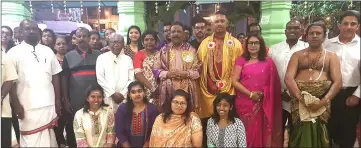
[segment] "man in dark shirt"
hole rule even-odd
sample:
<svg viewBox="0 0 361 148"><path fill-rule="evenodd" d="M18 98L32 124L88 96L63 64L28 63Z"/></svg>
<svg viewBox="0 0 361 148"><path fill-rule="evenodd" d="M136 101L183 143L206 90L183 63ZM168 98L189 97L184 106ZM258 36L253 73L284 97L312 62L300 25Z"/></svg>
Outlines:
<svg viewBox="0 0 361 148"><path fill-rule="evenodd" d="M165 24L164 22L163 32L164 40L161 44L157 45L156 49L159 50L167 44L171 42L170 35L170 33L171 23L166 22Z"/></svg>
<svg viewBox="0 0 361 148"><path fill-rule="evenodd" d="M199 16L195 16L192 21L192 26L193 34L195 38L190 43L194 48L198 50L198 48L201 43L206 36L206 27L207 21L201 17Z"/></svg>
<svg viewBox="0 0 361 148"><path fill-rule="evenodd" d="M96 74L95 70L96 62L97 57L101 54L100 51L92 50L89 44L90 36L90 32L85 28L81 27L77 29L76 34L77 48L67 53L64 58L62 67L63 69L62 76L63 100L63 104L66 111L70 114L66 126L68 132L69 129L73 130L73 120L75 112L81 109L85 104L86 100L86 96L85 92L87 88L91 85L97 84ZM70 133L67 133L67 137L68 145L72 147L76 146L74 131Z"/></svg>

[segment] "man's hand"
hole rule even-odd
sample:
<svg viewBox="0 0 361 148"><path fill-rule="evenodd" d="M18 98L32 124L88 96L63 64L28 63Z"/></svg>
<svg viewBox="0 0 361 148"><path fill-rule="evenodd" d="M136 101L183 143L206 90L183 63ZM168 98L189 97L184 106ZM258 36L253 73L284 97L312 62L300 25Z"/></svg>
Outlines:
<svg viewBox="0 0 361 148"><path fill-rule="evenodd" d="M282 101L284 101L289 102L291 99L290 95L285 91L281 94Z"/></svg>
<svg viewBox="0 0 361 148"><path fill-rule="evenodd" d="M311 104L309 104L308 108L312 111L316 111L322 107L326 105L327 104L322 102L324 101L319 100L321 101L316 101Z"/></svg>
<svg viewBox="0 0 361 148"><path fill-rule="evenodd" d="M118 92L116 92L111 96L114 102L118 104L119 104L124 100L124 96Z"/></svg>
<svg viewBox="0 0 361 148"><path fill-rule="evenodd" d="M175 78L177 76L177 72L175 71L168 71L166 77L169 78Z"/></svg>
<svg viewBox="0 0 361 148"><path fill-rule="evenodd" d="M359 100L361 99L356 96L353 95L349 97L346 101L346 105L351 107L356 106L359 104Z"/></svg>
<svg viewBox="0 0 361 148"><path fill-rule="evenodd" d="M182 78L188 78L189 76L189 72L187 71L182 71L178 72L179 77Z"/></svg>
<svg viewBox="0 0 361 148"><path fill-rule="evenodd" d="M61 111L62 105L61 100L55 100L55 107L56 113L58 116L59 118L62 114Z"/></svg>
<svg viewBox="0 0 361 148"><path fill-rule="evenodd" d="M71 114L72 114L73 110L73 109L68 99L66 98L62 99L64 100L63 103L63 107L66 113Z"/></svg>

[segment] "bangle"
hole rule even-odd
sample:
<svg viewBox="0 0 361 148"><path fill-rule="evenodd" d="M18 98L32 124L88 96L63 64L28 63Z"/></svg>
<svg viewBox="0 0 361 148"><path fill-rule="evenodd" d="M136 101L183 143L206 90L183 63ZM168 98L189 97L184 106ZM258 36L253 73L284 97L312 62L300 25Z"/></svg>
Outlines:
<svg viewBox="0 0 361 148"><path fill-rule="evenodd" d="M249 96L249 98L252 98L253 94L253 92L251 92Z"/></svg>

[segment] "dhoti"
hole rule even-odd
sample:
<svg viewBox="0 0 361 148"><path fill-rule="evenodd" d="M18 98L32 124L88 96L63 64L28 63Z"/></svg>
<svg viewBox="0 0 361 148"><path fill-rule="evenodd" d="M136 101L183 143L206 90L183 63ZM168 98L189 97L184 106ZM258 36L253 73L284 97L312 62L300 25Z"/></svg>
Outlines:
<svg viewBox="0 0 361 148"><path fill-rule="evenodd" d="M25 116L23 120L19 120L19 127L21 135L20 138L20 147L57 147L57 143L56 139L55 134L52 128L57 119L57 115L55 111L55 105L50 105L52 106L49 106L27 110L25 110L24 114Z"/></svg>

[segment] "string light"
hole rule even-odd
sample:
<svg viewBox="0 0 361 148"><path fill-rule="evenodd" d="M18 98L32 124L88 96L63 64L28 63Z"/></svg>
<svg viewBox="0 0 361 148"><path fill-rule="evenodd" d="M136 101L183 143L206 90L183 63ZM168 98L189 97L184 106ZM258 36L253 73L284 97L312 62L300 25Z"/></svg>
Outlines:
<svg viewBox="0 0 361 148"><path fill-rule="evenodd" d="M83 15L83 0L80 0L81 15L82 13Z"/></svg>
<svg viewBox="0 0 361 148"><path fill-rule="evenodd" d="M251 5L250 4L249 0L248 2L247 0L247 6Z"/></svg>
<svg viewBox="0 0 361 148"><path fill-rule="evenodd" d="M166 2L167 7L166 5L166 10L168 11L170 7L170 1Z"/></svg>
<svg viewBox="0 0 361 148"><path fill-rule="evenodd" d="M158 2L156 0L155 5L155 13L158 14Z"/></svg>
<svg viewBox="0 0 361 148"><path fill-rule="evenodd" d="M324 0L323 8L325 9L326 7L326 1Z"/></svg>
<svg viewBox="0 0 361 148"><path fill-rule="evenodd" d="M304 6L305 10L307 7L307 2L303 3L305 4Z"/></svg>
<svg viewBox="0 0 361 148"><path fill-rule="evenodd" d="M216 6L216 12L219 11L220 6L219 2Z"/></svg>
<svg viewBox="0 0 361 148"><path fill-rule="evenodd" d="M353 4L353 2L354 1L350 0L350 3L349 8L352 8Z"/></svg>
<svg viewBox="0 0 361 148"><path fill-rule="evenodd" d="M54 13L53 0L51 0L51 9L52 13Z"/></svg>
<svg viewBox="0 0 361 148"><path fill-rule="evenodd" d="M32 2L31 0L29 1L30 11L33 16L33 11Z"/></svg>
<svg viewBox="0 0 361 148"><path fill-rule="evenodd" d="M199 5L197 2L196 7L196 11L197 15L199 12L199 8L200 10Z"/></svg>
<svg viewBox="0 0 361 148"><path fill-rule="evenodd" d="M100 0L98 0L98 11L100 14L101 11Z"/></svg>
<svg viewBox="0 0 361 148"><path fill-rule="evenodd" d="M63 1L64 5L64 9L65 13L67 13L67 9L66 0Z"/></svg>

